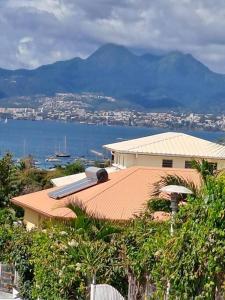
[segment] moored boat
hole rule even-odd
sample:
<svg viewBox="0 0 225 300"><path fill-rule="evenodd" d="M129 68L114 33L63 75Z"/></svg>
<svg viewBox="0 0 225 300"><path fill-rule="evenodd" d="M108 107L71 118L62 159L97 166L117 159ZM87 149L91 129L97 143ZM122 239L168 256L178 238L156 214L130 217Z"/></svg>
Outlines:
<svg viewBox="0 0 225 300"><path fill-rule="evenodd" d="M55 153L55 156L58 157L63 158L67 158L71 156L67 151L67 140L65 135L64 146L64 151L59 151Z"/></svg>
<svg viewBox="0 0 225 300"><path fill-rule="evenodd" d="M72 156L68 153L62 152L58 152L54 155L56 155L56 157L61 158L66 158Z"/></svg>
<svg viewBox="0 0 225 300"><path fill-rule="evenodd" d="M60 159L54 156L51 156L47 158L44 160L47 162L60 162Z"/></svg>

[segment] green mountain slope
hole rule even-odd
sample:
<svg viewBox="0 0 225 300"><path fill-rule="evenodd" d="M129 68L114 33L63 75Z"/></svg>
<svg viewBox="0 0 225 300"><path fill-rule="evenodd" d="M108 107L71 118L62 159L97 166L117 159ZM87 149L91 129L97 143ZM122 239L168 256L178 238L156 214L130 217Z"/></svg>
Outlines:
<svg viewBox="0 0 225 300"><path fill-rule="evenodd" d="M0 97L42 94L51 95L57 92L97 92L116 97L132 105L150 109L162 109L179 108L198 111L208 111L214 109L225 110L225 76L213 72L189 54L185 54L178 52L172 52L166 55L159 56L150 54L137 56L121 45L107 44L100 48L86 59L75 58L70 60L58 62L48 65L42 66L34 70L17 70L13 71L0 69Z"/></svg>

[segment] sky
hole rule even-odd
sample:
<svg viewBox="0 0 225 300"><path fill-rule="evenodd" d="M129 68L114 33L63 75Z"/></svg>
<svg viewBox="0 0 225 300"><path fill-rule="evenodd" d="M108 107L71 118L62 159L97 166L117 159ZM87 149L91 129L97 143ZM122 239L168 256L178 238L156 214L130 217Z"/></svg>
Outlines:
<svg viewBox="0 0 225 300"><path fill-rule="evenodd" d="M225 73L225 0L219 0L0 0L0 67L9 69L26 68L33 68L60 60L64 60L79 56L85 58L93 52L100 46L106 43L114 43L124 45L136 52L167 52L177 50L191 54L216 72Z"/></svg>

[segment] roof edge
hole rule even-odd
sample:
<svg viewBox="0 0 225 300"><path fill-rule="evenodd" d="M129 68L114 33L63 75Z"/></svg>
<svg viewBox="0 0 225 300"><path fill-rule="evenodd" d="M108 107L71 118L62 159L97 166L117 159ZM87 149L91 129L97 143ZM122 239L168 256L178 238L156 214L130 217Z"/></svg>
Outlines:
<svg viewBox="0 0 225 300"><path fill-rule="evenodd" d="M39 209L35 208L34 207L27 204L22 203L17 200L14 198L13 198L9 201L16 205L20 207L29 209L41 214L47 217L52 218L73 218L71 217L67 217L66 215L64 216L56 216Z"/></svg>
<svg viewBox="0 0 225 300"><path fill-rule="evenodd" d="M191 158L211 159L218 159L225 160L225 157L217 156L219 157L213 156L201 156L193 155L191 156L183 154L175 154L159 153L141 152L135 152L127 150L126 151L120 150L118 150L107 148L106 149L117 152L117 153L124 154L130 154L137 155L135 154L142 155L160 156L174 157L178 157Z"/></svg>

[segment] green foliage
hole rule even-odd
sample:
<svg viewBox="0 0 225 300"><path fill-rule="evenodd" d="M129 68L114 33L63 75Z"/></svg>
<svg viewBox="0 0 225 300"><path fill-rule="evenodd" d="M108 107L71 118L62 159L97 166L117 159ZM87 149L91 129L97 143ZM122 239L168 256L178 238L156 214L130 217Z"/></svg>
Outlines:
<svg viewBox="0 0 225 300"><path fill-rule="evenodd" d="M0 158L0 207L4 207L9 205L9 200L19 192L20 188L19 182L17 177L16 168L13 162L12 157L10 154L6 154L1 160Z"/></svg>
<svg viewBox="0 0 225 300"><path fill-rule="evenodd" d="M152 198L148 201L147 205L148 209L153 212L158 211L172 212L171 211L171 203L169 199L159 198Z"/></svg>
<svg viewBox="0 0 225 300"><path fill-rule="evenodd" d="M169 223L160 223L152 221L145 217L142 218L138 218L131 223L126 229L122 237L123 241L122 250L123 260L123 264L125 264L128 276L132 282L132 284L136 286L137 299L141 299L143 295L146 288L147 284L155 284L155 278L158 271L157 266L159 262L158 257L164 244L168 240L169 236Z"/></svg>
<svg viewBox="0 0 225 300"><path fill-rule="evenodd" d="M31 248L33 241L33 232L28 232L22 227L16 228L14 225L14 231L13 237L11 241L11 260L15 265L17 271L19 275L19 279L18 286L19 284L20 295L25 299L31 299L30 295L32 292L34 275L33 268L33 264L31 254Z"/></svg>
<svg viewBox="0 0 225 300"><path fill-rule="evenodd" d="M114 278L119 273L116 268L117 262L116 250L111 244L100 240L94 241L85 239L79 234L77 235L75 230L70 227L64 227L64 231L61 227L54 226L53 228L48 228L42 231L35 232L33 236L34 241L31 250L35 277L32 292L32 298L37 300L37 296L43 299L80 299L78 300L86 299L89 292L88 288L93 275L96 274L98 282L103 282L112 283Z"/></svg>
<svg viewBox="0 0 225 300"><path fill-rule="evenodd" d="M75 299L84 300L89 296L89 285L93 276L96 276L98 283L106 283L111 284L119 290L125 297L128 293L128 282L132 287L138 300L145 294L147 286L156 291L151 295L153 299L164 299L168 279L170 283L170 299L199 299L210 300L216 297L225 298L225 187L224 174L218 176L207 175L200 193L194 196L188 197L186 205L181 207L175 219L175 229L174 236L170 236L170 222L161 222L152 221L148 212L124 224L116 224L90 212L78 201L71 202L67 205L76 215L75 219L65 222L52 222L44 224L42 228L28 232L21 226L15 224L15 214L10 209L0 209L0 258L2 262L14 263L20 275L19 285L22 296L26 299L56 299L64 300ZM169 210L169 200L155 198L149 201L150 212L156 210ZM41 181L42 176L35 174L29 177L35 181Z"/></svg>
<svg viewBox="0 0 225 300"><path fill-rule="evenodd" d="M84 172L85 169L83 163L81 161L77 161L73 163L71 163L65 166L64 174L67 176L67 175L71 175Z"/></svg>
<svg viewBox="0 0 225 300"><path fill-rule="evenodd" d="M192 162L192 167L198 171L202 178L204 183L207 184L207 177L209 176L213 176L215 172L214 165L213 163L208 162L208 161L203 159L202 161L198 161L194 160Z"/></svg>
<svg viewBox="0 0 225 300"><path fill-rule="evenodd" d="M189 200L187 205L181 209L177 217L178 228L175 236L168 243L163 253L161 268L161 278L160 280L162 287L165 283L165 278L170 278L171 290L171 299L177 298L188 299L214 299L218 292L224 299L225 267L225 212L225 195L224 182L217 178L208 177L203 196L201 197Z"/></svg>
<svg viewBox="0 0 225 300"><path fill-rule="evenodd" d="M33 158L30 156L20 161L19 165L14 163L11 154L6 154L0 161L0 207L4 207L10 205L9 201L12 197L33 192L52 187L51 179L58 177L79 173L84 171L84 165L79 161L60 168L56 168L56 170L52 171L42 170L35 168Z"/></svg>
<svg viewBox="0 0 225 300"><path fill-rule="evenodd" d="M193 196L195 196L199 195L200 191L199 187L192 181L186 179L180 176L174 175L169 175L171 174L164 176L163 175L159 181L155 183L154 190L152 194L153 197L155 197L159 196L161 192L160 191L161 188L168 185L179 185L184 186L191 190L193 192Z"/></svg>
<svg viewBox="0 0 225 300"><path fill-rule="evenodd" d="M30 155L21 159L18 165L18 168L22 171L28 169L34 168L35 164L33 157Z"/></svg>
<svg viewBox="0 0 225 300"><path fill-rule="evenodd" d="M78 262L79 256L75 259L70 252L71 245L78 250L79 240L74 236L72 239L71 233L59 230L61 228L55 228L52 230L47 229L44 231L34 233L34 242L31 249L32 255L32 260L34 265L35 281L35 285L33 285L32 296L36 300L38 296L43 299L84 299L81 294L85 292L85 284L84 279L81 275L81 269L80 271Z"/></svg>
<svg viewBox="0 0 225 300"><path fill-rule="evenodd" d="M68 203L66 207L72 210L76 216L77 217L68 222L77 232L78 234L82 234L83 236L88 238L92 240L99 240L110 241L111 237L116 233L120 233L120 229L118 225L113 224L113 222L108 221L101 217L93 213L87 211L86 207L80 202L78 200Z"/></svg>
<svg viewBox="0 0 225 300"><path fill-rule="evenodd" d="M18 271L20 276L19 285L21 296L27 299L30 299L29 296L31 293L31 284L33 276L32 271L32 265L29 260L29 254L30 246L32 242L31 238L31 234L25 230L26 229L16 224L15 225L10 222L0 226L0 261L4 263L10 263L8 264L14 263L16 268Z"/></svg>
<svg viewBox="0 0 225 300"><path fill-rule="evenodd" d="M95 164L95 167L101 168L105 168L109 167L111 163L110 160L106 159L108 160L99 161L95 161L94 166Z"/></svg>
<svg viewBox="0 0 225 300"><path fill-rule="evenodd" d="M13 222L14 222L18 221L16 217L16 213L13 209L7 208L2 208L4 209L0 209L0 226L6 224L11 224L12 226Z"/></svg>
<svg viewBox="0 0 225 300"><path fill-rule="evenodd" d="M34 169L36 168L32 168L28 169L24 169L20 174L19 173L21 182L22 189L21 193L24 194L25 194L41 190L45 188L47 188L51 186L47 176L48 172L44 170Z"/></svg>
<svg viewBox="0 0 225 300"><path fill-rule="evenodd" d="M21 294L25 299L37 299L37 297L44 299L86 299L89 292L88 287L93 276L97 275L98 280L108 283L112 283L123 291L123 287L117 281L119 277L122 284L125 277L124 270L118 267L117 260L119 255L118 248L114 245L118 242L114 237L120 231L118 227L92 216L88 216L84 208L76 206L76 208L72 207L77 212L77 222L57 223L46 223L46 228L34 230L28 232L22 227L5 224L0 229L0 260L9 263L14 262L20 277L19 286Z"/></svg>

